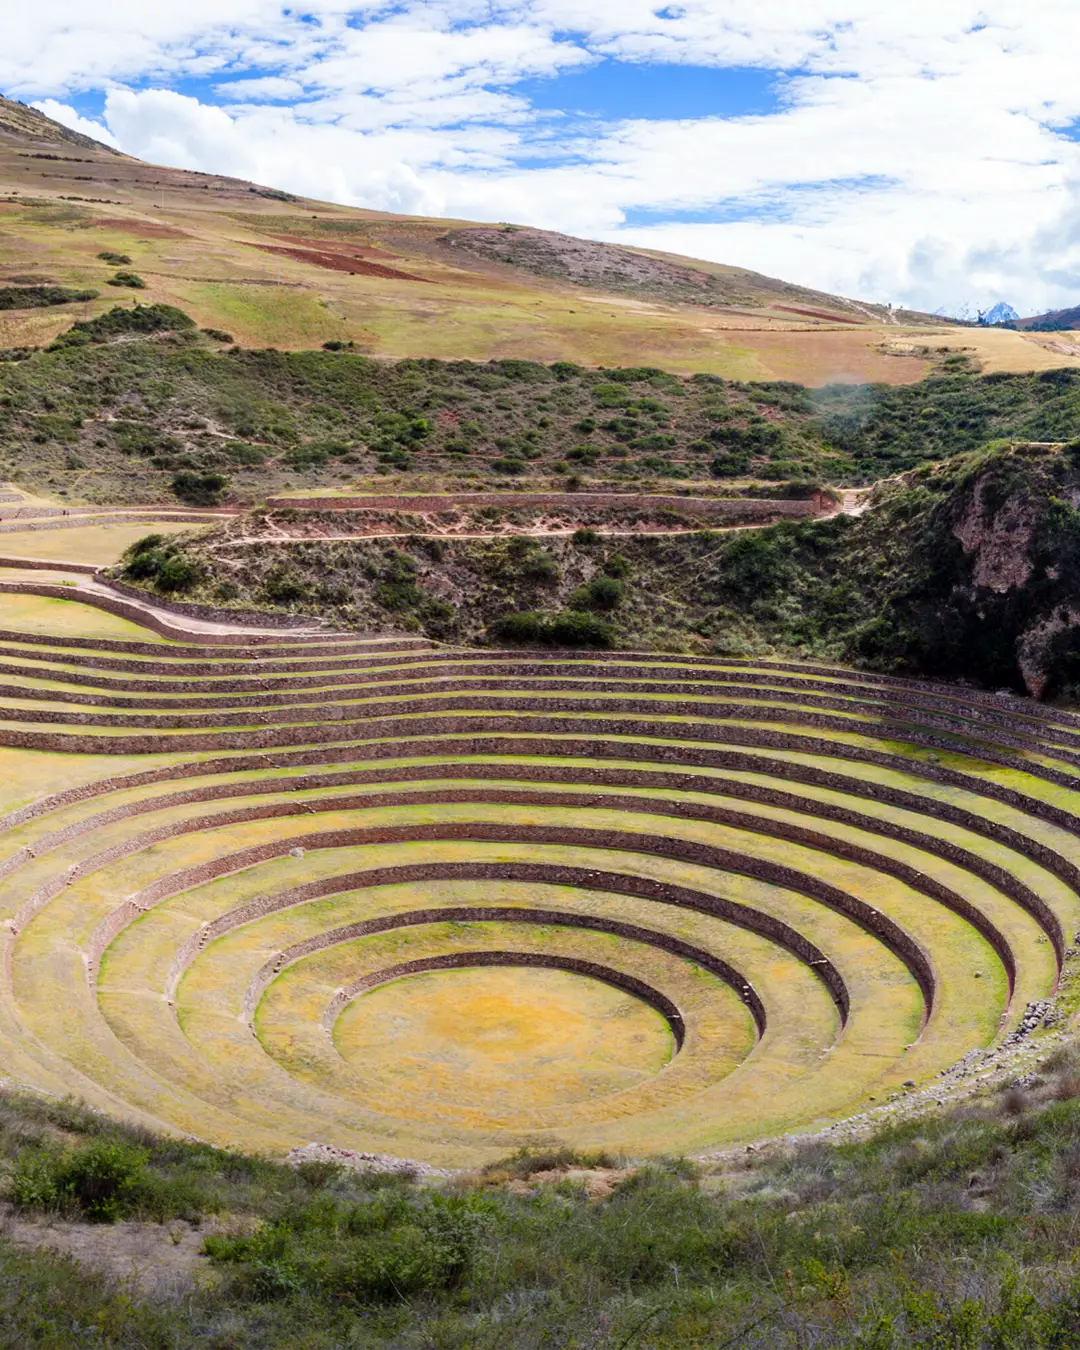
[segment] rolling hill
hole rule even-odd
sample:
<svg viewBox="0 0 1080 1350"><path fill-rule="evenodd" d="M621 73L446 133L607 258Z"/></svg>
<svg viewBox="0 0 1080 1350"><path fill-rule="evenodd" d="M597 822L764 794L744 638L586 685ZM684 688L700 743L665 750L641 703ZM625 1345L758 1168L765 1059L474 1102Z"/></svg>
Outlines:
<svg viewBox="0 0 1080 1350"><path fill-rule="evenodd" d="M743 269L621 246L578 240L525 226L418 218L329 205L237 179L146 164L71 131L22 104L0 98L0 347L38 346L126 295L173 304L246 347L309 348L337 340L376 356L483 360L508 357L598 365L651 365L681 373L706 372L742 380L787 379L813 385L837 382L915 383L932 370L933 348L968 348L986 369L1021 370L1077 364L1077 359L1007 331L975 334L932 319L825 294ZM99 296L94 300L32 298L27 286ZM132 291L116 278L125 269L142 280L145 288ZM132 261L113 265L103 254Z"/></svg>

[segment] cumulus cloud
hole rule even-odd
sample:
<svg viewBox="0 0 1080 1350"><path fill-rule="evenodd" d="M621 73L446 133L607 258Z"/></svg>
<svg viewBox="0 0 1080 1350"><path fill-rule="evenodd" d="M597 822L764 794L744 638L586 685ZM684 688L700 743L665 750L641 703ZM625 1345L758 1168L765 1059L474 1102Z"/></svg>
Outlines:
<svg viewBox="0 0 1080 1350"><path fill-rule="evenodd" d="M120 148L115 136L107 127L98 122L83 117L72 108L53 99L46 99L37 103L36 107L47 116L76 132L89 136L116 149Z"/></svg>
<svg viewBox="0 0 1080 1350"><path fill-rule="evenodd" d="M822 0L692 0L661 7L652 0L309 0L297 10L273 0L119 0L88 7L79 0L44 0L12 16L0 55L0 88L40 98L50 115L153 161L228 173L348 204L487 219L514 219L736 263L843 293L931 308L1006 299L1031 310L1078 301L1080 145L1069 133L1080 120L1080 82L1074 78L1080 11L1073 0ZM760 67L780 75L781 106L768 116L663 120L647 116L599 126L535 113L514 87L523 79L555 76L602 60ZM104 90L103 131L62 102L65 94ZM214 88L197 98L156 87L195 78Z"/></svg>

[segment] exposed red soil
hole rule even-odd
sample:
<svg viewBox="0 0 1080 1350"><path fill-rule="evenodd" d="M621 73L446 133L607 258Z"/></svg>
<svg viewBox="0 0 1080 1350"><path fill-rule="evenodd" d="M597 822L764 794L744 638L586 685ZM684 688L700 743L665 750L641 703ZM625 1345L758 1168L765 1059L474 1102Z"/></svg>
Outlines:
<svg viewBox="0 0 1080 1350"><path fill-rule="evenodd" d="M781 311L820 319L831 322L858 325L860 320L837 314L814 309L775 304L771 308Z"/></svg>
<svg viewBox="0 0 1080 1350"><path fill-rule="evenodd" d="M392 262L398 260L399 255L371 245L333 240L331 250L324 247L326 241L309 237L286 235L274 235L281 243L317 252L332 252L338 255L356 258L362 260Z"/></svg>
<svg viewBox="0 0 1080 1350"><path fill-rule="evenodd" d="M377 276L383 278L427 283L430 279L343 253L267 244L250 244L249 246L275 255L289 258L326 269L351 274Z"/></svg>

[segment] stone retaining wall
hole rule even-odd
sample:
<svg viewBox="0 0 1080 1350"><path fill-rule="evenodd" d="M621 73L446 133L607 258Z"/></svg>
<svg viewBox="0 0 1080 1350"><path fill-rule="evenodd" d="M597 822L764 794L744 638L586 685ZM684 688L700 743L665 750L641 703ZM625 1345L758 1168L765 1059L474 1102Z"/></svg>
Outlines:
<svg viewBox="0 0 1080 1350"><path fill-rule="evenodd" d="M478 842L546 844L661 857L747 877L800 894L828 907L870 932L900 959L921 989L928 1015L935 998L936 978L930 958L923 948L893 921L862 900L822 880L777 863L690 840L662 838L620 831L519 825L512 827L483 823L369 827L296 836L242 850L163 876L131 897L96 929L88 948L89 965L95 979L100 956L129 922L132 910L143 911L203 883L263 862L287 856L294 850L353 848L374 844L459 840ZM738 922L734 911L744 916L739 926L748 927L747 907L711 896L709 902L730 907L729 921ZM506 865L497 864L499 876L506 876ZM666 895L680 888L663 886ZM23 926L17 915L14 927Z"/></svg>
<svg viewBox="0 0 1080 1350"><path fill-rule="evenodd" d="M431 862L363 870L324 877L269 895L265 895L208 923L177 950L166 980L166 996L172 1000L184 972L204 947L226 932L270 914L333 895L391 885L413 885L433 881L510 881L528 884L566 886L645 899L709 915L766 938L808 966L829 992L844 1024L851 1004L843 977L824 953L795 929L770 914L692 888L669 885L651 878L596 869L537 863ZM118 908L92 938L90 962L96 980L97 963L111 941L142 912L168 896L160 895L133 906L127 919L127 905ZM750 986L734 971L735 987L756 1017L766 1013ZM212 878L204 866L174 875L185 879L175 893ZM285 967L280 954L265 966L271 977ZM188 879L198 869L201 880Z"/></svg>
<svg viewBox="0 0 1080 1350"><path fill-rule="evenodd" d="M663 1016L668 1024L676 1043L676 1054L685 1042L685 1022L682 1014L672 1001L640 979L626 973L577 958L535 953L487 951L449 954L428 958L419 958L393 966L354 981L347 990L341 1007L363 992L410 975L443 970L498 966L505 967L557 969L587 976L634 995ZM329 1008L322 1018L324 1024L330 1013Z"/></svg>
<svg viewBox="0 0 1080 1350"><path fill-rule="evenodd" d="M557 510L562 514L573 514L596 508L627 507L653 511L663 510L718 521L764 520L783 517L788 518L810 517L823 514L823 503L813 500L684 497L676 495L624 493L533 493L512 491L493 493L462 493L410 496L381 495L328 497L273 497L266 500L269 508L330 512L352 510L385 511L407 513L444 511L450 508L477 509L488 507Z"/></svg>

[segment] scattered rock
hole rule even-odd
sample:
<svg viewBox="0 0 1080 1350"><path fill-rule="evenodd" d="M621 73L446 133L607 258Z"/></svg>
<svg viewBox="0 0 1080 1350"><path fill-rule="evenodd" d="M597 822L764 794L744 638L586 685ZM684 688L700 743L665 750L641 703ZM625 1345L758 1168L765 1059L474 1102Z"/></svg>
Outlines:
<svg viewBox="0 0 1080 1350"><path fill-rule="evenodd" d="M356 1172L391 1174L419 1178L445 1178L454 1175L452 1170L433 1167L417 1161L399 1158L389 1155L353 1151L328 1144L313 1142L290 1150L285 1160L287 1165L296 1167L306 1162L322 1162L333 1163Z"/></svg>

